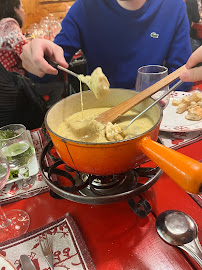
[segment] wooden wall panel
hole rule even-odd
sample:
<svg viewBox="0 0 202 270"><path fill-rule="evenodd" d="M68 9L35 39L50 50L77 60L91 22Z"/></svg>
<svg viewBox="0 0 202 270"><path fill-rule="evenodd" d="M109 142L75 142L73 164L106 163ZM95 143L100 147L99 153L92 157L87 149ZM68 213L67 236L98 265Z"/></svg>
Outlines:
<svg viewBox="0 0 202 270"><path fill-rule="evenodd" d="M54 14L54 16L60 20L64 18L68 10L69 6L70 6L76 1L54 0L45 1L41 0L22 0L25 12L25 23L22 29L23 32L25 33L28 28L34 23L39 23L42 17L46 17L50 13Z"/></svg>

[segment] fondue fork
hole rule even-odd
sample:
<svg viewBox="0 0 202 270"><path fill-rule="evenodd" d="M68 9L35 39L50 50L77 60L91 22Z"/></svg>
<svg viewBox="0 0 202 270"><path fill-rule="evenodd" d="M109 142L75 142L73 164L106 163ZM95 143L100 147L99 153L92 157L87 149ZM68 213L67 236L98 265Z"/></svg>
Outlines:
<svg viewBox="0 0 202 270"><path fill-rule="evenodd" d="M54 270L53 259L53 254L49 243L48 240L47 234L43 235L45 236L39 237L39 243L41 247L41 249L51 270Z"/></svg>
<svg viewBox="0 0 202 270"><path fill-rule="evenodd" d="M72 71L61 66L55 61L50 61L50 60L46 58L48 57L45 58L49 64L53 67L61 70L75 77L80 81L81 81L79 77L79 75L80 75L82 74L77 74L74 72L72 72ZM82 83L86 84L89 89L90 87L90 85L86 82L82 81Z"/></svg>
<svg viewBox="0 0 202 270"><path fill-rule="evenodd" d="M151 96L166 86L178 79L183 71L187 70L186 69L185 65L184 65L179 68L154 84L144 90L144 91L140 92L131 98L123 102L104 112L98 115L98 116L94 119L103 124L107 124L109 122L115 122L120 116L124 114L136 105L137 105L147 98Z"/></svg>
<svg viewBox="0 0 202 270"><path fill-rule="evenodd" d="M77 78L78 80L78 73L77 75L74 71L73 73L72 71L61 66L55 61L53 61L49 60L47 57L45 58L48 63L53 67L61 70L66 72L67 73L68 73L73 76Z"/></svg>
<svg viewBox="0 0 202 270"><path fill-rule="evenodd" d="M94 119L103 124L107 124L109 122L115 122L120 116L124 114L136 105L137 105L147 98L153 95L154 94L179 78L182 72L186 70L186 66L184 65L182 66L176 70L149 87L144 90L144 91L140 92L131 98L123 102L104 112L98 115L98 116ZM199 64L194 67L201 67L202 63L199 63Z"/></svg>
<svg viewBox="0 0 202 270"><path fill-rule="evenodd" d="M145 109L131 120L129 124L120 131L119 134L126 130L133 122L141 116L147 111L151 108L157 103L161 100L171 92L173 91L180 86L183 82L184 81L179 80L177 83L161 96L154 102Z"/></svg>

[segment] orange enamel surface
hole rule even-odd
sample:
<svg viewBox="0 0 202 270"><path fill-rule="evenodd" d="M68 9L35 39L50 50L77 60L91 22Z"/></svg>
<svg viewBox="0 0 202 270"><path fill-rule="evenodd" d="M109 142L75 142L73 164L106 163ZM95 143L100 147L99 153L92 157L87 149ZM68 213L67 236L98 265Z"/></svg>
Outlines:
<svg viewBox="0 0 202 270"><path fill-rule="evenodd" d="M50 133L51 138L56 149L59 155L64 162L69 166L73 168L78 171L90 174L101 175L111 175L116 174L123 173L135 168L145 160L145 155L139 150L137 142L142 138L142 136L138 138L128 141L109 144L100 144L96 145L88 144L82 144L71 142L67 140L62 141L62 139L52 133ZM155 141L157 140L159 128L158 126L149 133Z"/></svg>
<svg viewBox="0 0 202 270"><path fill-rule="evenodd" d="M94 144L90 144L79 142L75 142L58 136L56 131L58 126L68 117L73 114L81 111L81 98L80 94L74 94L56 103L47 113L45 119L45 124L54 145L61 159L69 166L78 171L90 174L99 175L112 175L126 172L140 165L146 158L144 154L139 150L137 143L143 136L143 134L136 138L120 142ZM137 94L136 91L124 89L110 89L109 93L106 98L98 100L91 91L83 91L83 99L84 109L106 107L113 107L130 98ZM155 124L147 134L154 140L157 140L160 122L162 118L162 112L159 106L157 104L149 110L151 110L149 115ZM137 105L136 110L141 111L150 105L154 101L149 98Z"/></svg>
<svg viewBox="0 0 202 270"><path fill-rule="evenodd" d="M202 185L202 163L199 162L180 153L166 147L153 141L148 137L143 137L139 142L139 147L144 154L146 155L154 162L173 180L180 186L185 190L190 193L195 193L195 194L199 193L199 190Z"/></svg>

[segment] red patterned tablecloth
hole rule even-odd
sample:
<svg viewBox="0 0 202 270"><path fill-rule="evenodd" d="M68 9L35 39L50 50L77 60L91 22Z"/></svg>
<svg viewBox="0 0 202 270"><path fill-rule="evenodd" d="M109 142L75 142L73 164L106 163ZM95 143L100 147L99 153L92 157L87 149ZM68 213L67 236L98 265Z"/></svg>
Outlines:
<svg viewBox="0 0 202 270"><path fill-rule="evenodd" d="M13 203L8 203L3 206L3 210L21 209L27 212L31 218L31 222L29 232L55 222L69 212L79 227L87 247L97 270L168 270L197 270L201 269L187 253L167 244L160 238L156 232L155 225L156 217L162 212L169 209L174 209L183 211L193 217L197 224L199 229L199 240L202 241L202 228L201 207L192 197L183 190L164 173L159 179L149 190L141 195L147 199L152 207L152 211L146 218L140 218L131 210L126 201L112 204L100 205L93 205L81 204L64 199L58 200L51 197L48 192L43 193L25 200L20 200ZM202 141L200 135L192 138L189 142L183 139L180 134L174 134L174 138L163 133L164 138L161 140L166 140L165 144L178 145L178 151L197 160L202 160ZM18 257L22 253L18 251Z"/></svg>

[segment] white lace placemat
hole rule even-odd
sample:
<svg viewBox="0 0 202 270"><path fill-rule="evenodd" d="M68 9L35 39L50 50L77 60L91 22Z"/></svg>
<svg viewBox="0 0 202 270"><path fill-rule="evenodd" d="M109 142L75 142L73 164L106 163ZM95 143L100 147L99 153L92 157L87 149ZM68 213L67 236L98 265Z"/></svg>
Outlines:
<svg viewBox="0 0 202 270"><path fill-rule="evenodd" d="M7 258L18 270L22 269L20 262L20 255L28 255L31 259L37 270L48 270L49 268L46 260L42 253L41 248L39 244L39 236L43 237L42 236L46 233L51 246L54 258L53 260L54 268L56 270L94 270L96 269L86 245L82 235L77 225L68 212L66 215L59 219L51 223L16 238L0 243L0 254Z"/></svg>

